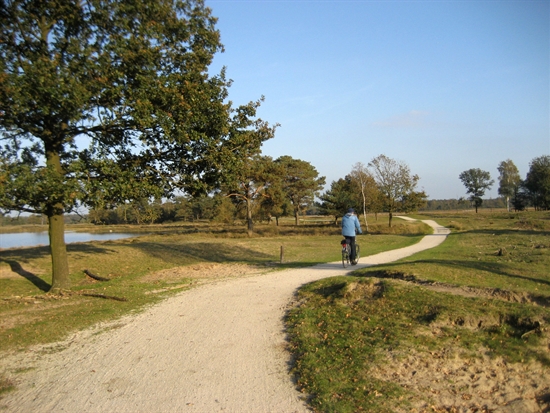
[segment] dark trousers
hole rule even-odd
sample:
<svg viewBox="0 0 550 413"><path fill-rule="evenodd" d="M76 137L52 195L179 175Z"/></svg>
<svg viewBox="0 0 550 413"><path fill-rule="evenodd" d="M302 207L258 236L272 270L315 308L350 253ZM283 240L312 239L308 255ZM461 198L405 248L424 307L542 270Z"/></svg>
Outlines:
<svg viewBox="0 0 550 413"><path fill-rule="evenodd" d="M346 241L350 246L351 251L350 256L350 261L354 261L356 256L355 237L347 236L345 236Z"/></svg>

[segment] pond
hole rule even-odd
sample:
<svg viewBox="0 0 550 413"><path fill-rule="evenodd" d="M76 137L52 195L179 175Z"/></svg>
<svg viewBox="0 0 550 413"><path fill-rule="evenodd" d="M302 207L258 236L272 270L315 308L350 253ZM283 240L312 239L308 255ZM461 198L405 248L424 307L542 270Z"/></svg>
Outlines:
<svg viewBox="0 0 550 413"><path fill-rule="evenodd" d="M42 246L49 246L49 240L48 231L43 232L10 233L4 234L0 234L0 249L27 247ZM65 241L67 244L77 242L98 241L113 240L134 237L141 235L142 234L128 233L98 233L76 232L65 232Z"/></svg>

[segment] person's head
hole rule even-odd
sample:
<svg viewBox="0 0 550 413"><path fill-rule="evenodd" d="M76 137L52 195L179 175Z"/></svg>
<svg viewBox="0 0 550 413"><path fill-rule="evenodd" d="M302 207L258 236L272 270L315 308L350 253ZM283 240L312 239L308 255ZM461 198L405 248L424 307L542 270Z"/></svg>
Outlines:
<svg viewBox="0 0 550 413"><path fill-rule="evenodd" d="M349 208L347 211L348 214L354 214L355 212L353 208Z"/></svg>

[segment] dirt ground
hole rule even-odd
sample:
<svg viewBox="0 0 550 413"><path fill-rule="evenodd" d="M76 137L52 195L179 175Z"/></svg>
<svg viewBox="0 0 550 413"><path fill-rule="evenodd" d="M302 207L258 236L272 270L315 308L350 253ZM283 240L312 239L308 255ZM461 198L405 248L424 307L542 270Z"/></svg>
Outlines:
<svg viewBox="0 0 550 413"><path fill-rule="evenodd" d="M310 411L305 396L297 391L289 373L290 356L287 351L283 320L297 288L308 282L347 273L339 263L329 263L310 268L273 272L243 265L204 264L163 271L151 276L165 279L185 277L197 278L198 285L140 313L75 334L62 342L34 348L24 353L4 354L0 360L0 371L17 384L17 389L0 399L0 411L19 412L188 412L289 413ZM536 364L508 366L502 361L481 356L474 361L461 359L453 349L443 349L427 357L411 350L409 354L385 354L389 361L385 367L373 370L373 374L382 379L393 381L431 396L430 405L420 400L413 404L415 412L550 412L550 376L548 368ZM437 231L416 245L363 258L356 268L392 261L438 245L443 242L448 231L432 221L428 221Z"/></svg>

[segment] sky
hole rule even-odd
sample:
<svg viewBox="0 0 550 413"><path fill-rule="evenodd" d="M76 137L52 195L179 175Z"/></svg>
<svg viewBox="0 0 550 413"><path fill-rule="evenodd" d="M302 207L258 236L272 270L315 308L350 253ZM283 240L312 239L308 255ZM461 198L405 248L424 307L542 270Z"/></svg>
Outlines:
<svg viewBox="0 0 550 413"><path fill-rule="evenodd" d="M213 76L225 66L227 78L233 80L228 96L235 106L265 97L257 116L272 124L280 124L274 138L264 143L261 153L275 158L284 155L310 162L327 181L326 190L335 181L346 176L358 162L365 165L381 154L405 163L420 179L417 189L426 191L430 199L455 199L466 196L466 189L459 179L459 173L472 168L479 168L490 173L495 182L484 198L496 198L498 194L498 164L511 158L524 179L533 159L550 153L550 1L464 1L258 0L205 0L215 17L225 51L216 56L209 70Z"/></svg>

